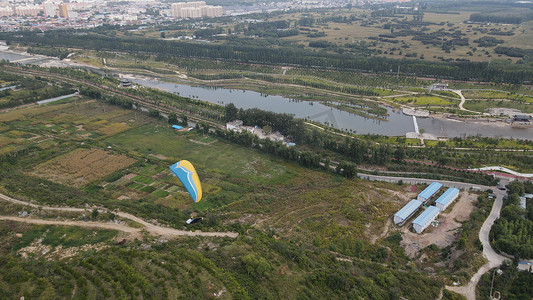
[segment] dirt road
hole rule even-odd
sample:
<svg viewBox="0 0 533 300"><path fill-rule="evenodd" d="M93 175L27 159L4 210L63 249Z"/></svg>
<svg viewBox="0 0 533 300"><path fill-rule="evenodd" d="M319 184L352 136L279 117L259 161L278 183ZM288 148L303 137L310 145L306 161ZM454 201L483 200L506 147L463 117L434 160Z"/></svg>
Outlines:
<svg viewBox="0 0 533 300"><path fill-rule="evenodd" d="M117 230L129 233L138 233L144 230L150 234L156 236L163 236L169 238L180 236L193 236L216 237L225 237L236 238L239 233L229 232L207 232L195 231L195 232L179 230L172 228L159 226L149 223L142 219L131 214L117 211L112 213L118 216L138 223L142 225L142 228L135 228L128 226L125 224L117 224L109 222L95 222L73 221L45 220L41 219L13 217L14 216L0 216L0 220L9 220L37 224L43 224L70 226L76 226L98 228ZM86 212L94 208L82 209L84 208L62 207L54 207L39 205L11 198L3 194L0 194L0 199L9 202L20 205L28 206L44 210L70 212ZM105 212L106 210L97 207L98 212Z"/></svg>

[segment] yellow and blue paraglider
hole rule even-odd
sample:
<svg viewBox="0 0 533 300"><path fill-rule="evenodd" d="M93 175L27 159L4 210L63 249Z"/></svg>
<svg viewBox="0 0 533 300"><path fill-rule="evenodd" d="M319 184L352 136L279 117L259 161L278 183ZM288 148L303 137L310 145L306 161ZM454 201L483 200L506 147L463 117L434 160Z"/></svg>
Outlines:
<svg viewBox="0 0 533 300"><path fill-rule="evenodd" d="M172 173L177 176L195 202L199 202L202 197L202 190L199 178L195 169L191 163L185 159L174 164L169 167Z"/></svg>

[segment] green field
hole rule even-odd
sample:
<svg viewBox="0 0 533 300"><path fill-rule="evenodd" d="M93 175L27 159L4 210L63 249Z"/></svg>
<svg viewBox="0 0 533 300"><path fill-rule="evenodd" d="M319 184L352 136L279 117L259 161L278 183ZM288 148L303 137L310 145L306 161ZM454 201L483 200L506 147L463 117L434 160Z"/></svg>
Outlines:
<svg viewBox="0 0 533 300"><path fill-rule="evenodd" d="M393 101L405 104L416 106L454 106L457 104L447 99L435 96L419 95L413 96L407 96L388 98Z"/></svg>
<svg viewBox="0 0 533 300"><path fill-rule="evenodd" d="M467 100L464 105L464 108L471 110L482 112L487 112L491 108L504 108L517 109L525 113L533 113L533 105L522 103L506 101L500 100L501 101L495 100Z"/></svg>
<svg viewBox="0 0 533 300"><path fill-rule="evenodd" d="M308 169L255 150L239 146L220 140L210 145L197 143L213 141L194 131L178 135L162 121L144 119L127 111L96 102L87 101L77 104L60 104L49 107L21 109L1 116L6 136L40 135L31 141L25 140L21 146L32 147L30 152L23 152L11 163L2 163L0 182L2 192L41 203L82 206L86 203L116 208L181 229L211 231L229 230L242 233L237 240L184 238L166 243L149 237L120 246L114 244L115 233L64 227L34 227L11 222L1 230L0 274L15 274L10 279L0 276L0 296L35 297L50 295L61 298L70 295L93 298L122 298L126 295L161 298L171 294L200 298L224 289L228 296L245 298L274 297L279 293L290 298L303 294L324 298L336 298L347 292L355 296L366 297L377 294L388 298L391 285L397 294L415 299L436 298L441 285L435 278L414 271L400 272L388 265L405 264L409 261L398 243L381 240L373 245L368 239L381 233L381 227L401 203L394 194L404 188L394 184L372 183L356 179L348 180L339 175ZM22 173L25 168L87 146L98 148L135 158L137 163L77 189ZM187 159L196 166L205 192L202 201L194 204L177 179L169 173L168 165L180 159ZM37 250L27 261L15 255L19 248L30 245L40 238L42 244L60 250L53 255L64 255L64 247L75 249L70 260L45 261L31 267L44 256ZM89 135L107 124L119 121L128 122L130 129L105 137L94 138ZM185 229L184 222L192 212L205 217L205 221ZM425 287L423 292L398 284L405 281L406 276ZM52 148L40 146L51 141L55 144ZM65 135L74 135L75 139L65 142ZM12 140L4 138L5 143L16 148ZM347 263L334 258L343 257L354 262ZM361 278L351 278L351 272L357 272ZM368 292L354 287L373 287ZM81 124L86 134L77 134ZM22 233L22 239L17 241L16 232ZM152 155L164 155L167 159L156 158Z"/></svg>

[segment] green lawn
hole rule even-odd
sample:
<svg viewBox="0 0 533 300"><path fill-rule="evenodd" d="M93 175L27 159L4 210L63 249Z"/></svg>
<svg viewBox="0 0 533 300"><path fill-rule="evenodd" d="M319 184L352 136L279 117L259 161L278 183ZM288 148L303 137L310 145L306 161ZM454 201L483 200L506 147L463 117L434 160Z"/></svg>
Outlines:
<svg viewBox="0 0 533 300"><path fill-rule="evenodd" d="M528 113L533 113L533 105L522 103L512 102L508 101L486 100L467 100L464 105L464 108L471 110L482 112L487 112L489 108L508 108L517 109L523 112Z"/></svg>
<svg viewBox="0 0 533 300"><path fill-rule="evenodd" d="M152 154L161 154L167 157L168 163L185 159L190 161L195 167L199 174L200 178L212 177L217 174L227 174L231 176L243 177L259 183L275 183L288 184L295 174L287 167L287 163L264 154L250 149L234 145L221 141L212 146L192 142L188 139L198 140L203 137L193 133L177 136L172 129L150 124L138 127L106 139L105 142L117 145L123 150L139 152L145 155ZM141 181L148 184L154 181ZM272 159L276 159L276 163L272 163ZM133 179L138 181L137 177Z"/></svg>
<svg viewBox="0 0 533 300"><path fill-rule="evenodd" d="M416 106L449 106L457 104L447 99L435 96L421 95L414 95L412 96L407 96L388 98L394 101L404 104L408 104Z"/></svg>
<svg viewBox="0 0 533 300"><path fill-rule="evenodd" d="M159 190L159 189L157 190L153 192L152 191L152 195L154 195L161 198L165 197L169 195L169 192L163 190Z"/></svg>
<svg viewBox="0 0 533 300"><path fill-rule="evenodd" d="M147 184L147 185L152 183L153 182L155 181L153 179L142 176L137 176L131 180L136 181L142 183Z"/></svg>

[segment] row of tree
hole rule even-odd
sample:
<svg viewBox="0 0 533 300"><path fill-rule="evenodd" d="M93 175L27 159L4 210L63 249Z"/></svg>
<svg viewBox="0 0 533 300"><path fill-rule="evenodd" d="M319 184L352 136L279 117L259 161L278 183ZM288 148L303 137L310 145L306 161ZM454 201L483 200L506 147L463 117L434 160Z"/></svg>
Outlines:
<svg viewBox="0 0 533 300"><path fill-rule="evenodd" d="M40 45L66 47L71 47L101 51L116 51L157 55L159 59L168 61L171 57L190 57L229 60L248 63L280 64L316 68L332 68L342 70L357 70L369 72L382 72L387 73L400 67L403 73L418 76L427 76L463 80L472 80L520 83L533 80L533 70L522 70L487 68L487 63L471 62L463 62L445 63L410 60L398 60L380 57L355 56L351 54L336 54L312 51L292 46L275 47L262 45L257 46L246 43L239 46L228 44L200 44L178 41L169 41L145 38L127 37L112 37L90 33L82 35L67 31L48 31L43 34L34 32L0 33L0 39L6 40L7 43L18 42L30 45Z"/></svg>

